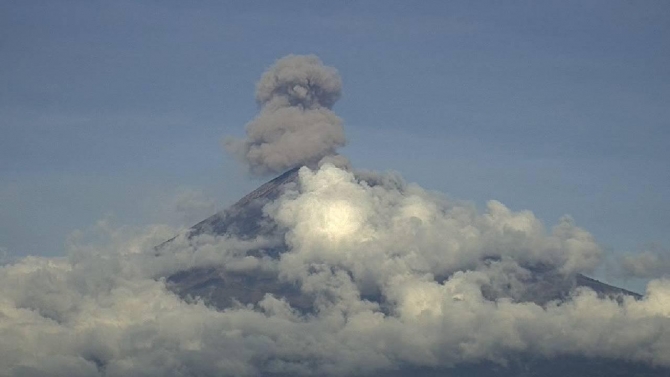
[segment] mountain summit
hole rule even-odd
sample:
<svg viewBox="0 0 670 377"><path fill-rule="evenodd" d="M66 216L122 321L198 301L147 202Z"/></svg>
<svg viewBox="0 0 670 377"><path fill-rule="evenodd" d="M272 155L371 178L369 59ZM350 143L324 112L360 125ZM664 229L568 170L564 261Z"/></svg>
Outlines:
<svg viewBox="0 0 670 377"><path fill-rule="evenodd" d="M195 267L175 272L165 278L168 288L185 300L191 302L200 301L217 310L224 310L241 305L256 307L269 296L284 301L301 316L311 317L319 315L318 295L302 286L299 281L283 278L277 271L253 269L238 270L222 264ZM468 361L447 367L440 367L400 365L385 371L382 375L471 376L632 376L668 376L668 369L658 368L643 363L610 359L598 356L578 355L539 356L527 351L520 352L512 351L505 355L507 361L500 363L487 360L479 362ZM267 182L228 208L193 226L184 237L194 240L203 235L249 241L261 238L273 240L245 251L249 257L278 261L292 248L287 242L287 229L266 213L266 207L288 193L300 190L300 169L296 167ZM547 264L520 262L525 272L520 280L523 286L505 289L492 283L481 284L481 295L495 306L497 302L532 303L543 307L560 305L571 300L572 293L576 290L591 289L600 299L609 299L620 304L626 300L640 300L642 295L598 281L581 273L564 273ZM394 303L379 289L362 289L360 293L361 299L378 306L380 315L394 316ZM372 190L383 183L362 174L355 177ZM491 255L478 262L485 266L502 263L503 257ZM450 276L433 276L436 282L441 283L452 279L457 273ZM171 241L156 248L158 256Z"/></svg>
<svg viewBox="0 0 670 377"><path fill-rule="evenodd" d="M168 280L170 288L183 297L200 298L208 304L223 310L235 301L246 303L256 303L267 293L276 294L280 292L288 293L291 299L295 300L298 290L281 283L276 279L261 279L249 274L229 274L224 265L216 268L199 268L179 272L170 276ZM192 238L203 234L232 237L248 240L277 233L278 225L263 215L263 207L280 197L288 189L295 189L298 184L298 166L267 182L241 199L231 206L194 225L188 232L188 237ZM621 299L625 296L640 298L639 294L601 282L580 273L568 276L557 273L546 266L537 265L528 267L533 273L528 279L529 291L524 300L542 304L555 300L565 299L576 287L588 287L602 297ZM284 242L271 248L250 250L250 254L256 256L262 255L278 259L288 248ZM495 300L492 292L484 292L490 299Z"/></svg>

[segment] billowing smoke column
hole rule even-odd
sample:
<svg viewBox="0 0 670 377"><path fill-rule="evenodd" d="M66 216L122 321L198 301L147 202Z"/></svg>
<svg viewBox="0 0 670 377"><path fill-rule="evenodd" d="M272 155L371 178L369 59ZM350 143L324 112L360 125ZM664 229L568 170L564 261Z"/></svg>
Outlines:
<svg viewBox="0 0 670 377"><path fill-rule="evenodd" d="M311 55L305 56L289 55L279 60L265 73L257 84L256 99L261 109L259 116L246 125L247 139L229 139L225 141L225 148L246 164L251 172L259 175L282 172L295 166L316 164L325 157L335 156L337 148L345 145L345 138L341 119L330 110L341 95L341 80L336 69L323 65L318 57Z"/></svg>
<svg viewBox="0 0 670 377"><path fill-rule="evenodd" d="M391 174L343 170L330 163L300 168L295 179L277 199L266 203L261 221L274 224L271 231L249 238L207 234L175 237L157 254L154 246L173 236L176 231L153 225L139 234L99 224L111 241L98 246L73 237L67 258L30 257L0 267L0 377L73 376L77 377L306 376L386 375L402 367L438 369L483 362L505 366L512 354L539 358L576 355L605 358L601 367L614 360L633 361L666 368L652 376L666 376L670 366L670 279L651 280L643 297L603 298L590 289L569 287L568 297L542 301L548 287L537 281L538 268L560 278L591 270L600 263L601 249L590 234L566 217L549 230L529 211L513 211L494 200L481 212L470 204L449 200ZM290 57L280 60L260 81L257 95L262 115L248 126L249 139L233 143L254 172L272 172L322 159L344 143L339 119L328 110L339 97L340 80L334 70L322 66L316 57ZM166 278L183 272L206 270L244 275L263 284L293 284L300 296L312 298L313 310L307 313L285 296L267 293L251 304L234 303L222 311L195 297L183 299L171 290ZM251 288L231 279L230 286L247 295ZM279 245L285 248L279 258L262 253ZM200 287L209 284L196 274L192 276Z"/></svg>

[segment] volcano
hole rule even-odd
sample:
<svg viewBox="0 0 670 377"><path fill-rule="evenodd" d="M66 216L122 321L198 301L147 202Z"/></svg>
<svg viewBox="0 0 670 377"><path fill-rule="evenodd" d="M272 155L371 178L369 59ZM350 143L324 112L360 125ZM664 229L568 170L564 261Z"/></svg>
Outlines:
<svg viewBox="0 0 670 377"><path fill-rule="evenodd" d="M277 274L255 271L234 271L225 265L197 267L175 272L166 277L167 288L188 302L200 301L217 310L225 310L236 305L256 306L267 294L286 301L304 316L318 315L315 299L309 292L304 292L298 283L282 280ZM476 363L465 362L448 367L418 367L402 364L390 370L386 370L380 375L445 376L644 376L657 377L670 375L670 369L654 366L639 362L580 355L538 356L525 352L510 352L503 363L485 361ZM276 240L270 245L249 250L246 254L259 258L279 259L290 250L284 239L286 230L265 214L264 207L276 200L289 190L297 190L299 183L299 168L293 168L264 184L228 208L213 215L190 228L184 237L194 239L201 235L232 237L242 240L252 240L261 236ZM531 273L522 280L525 286L521 294L489 289L482 285L482 296L493 302L502 299L518 302L531 302L541 306L558 305L569 300L572 291L579 288L592 290L601 298L608 298L620 304L626 297L639 300L642 296L637 293L607 284L580 273L566 274L558 272L550 266L539 263L523 266ZM373 291L360 293L362 298L379 305L384 315L393 315L391 306L379 292ZM156 256L162 253L171 240L156 248ZM494 263L498 258L492 257L482 263ZM434 278L448 281L449 276ZM374 186L376 182L370 181L369 185Z"/></svg>

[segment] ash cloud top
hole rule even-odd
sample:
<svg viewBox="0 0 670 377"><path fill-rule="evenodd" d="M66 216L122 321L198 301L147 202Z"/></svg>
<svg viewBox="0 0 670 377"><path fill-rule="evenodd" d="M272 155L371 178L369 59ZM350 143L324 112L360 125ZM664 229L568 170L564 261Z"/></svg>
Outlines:
<svg viewBox="0 0 670 377"><path fill-rule="evenodd" d="M296 55L290 55L278 60L275 65L265 72L257 84L256 95L257 102L262 106L274 103L277 106L300 106L306 109L312 109L322 107L330 109L340 97L342 86L341 79L336 69L332 67L324 66L320 59L313 55L302 56Z"/></svg>
<svg viewBox="0 0 670 377"><path fill-rule="evenodd" d="M324 65L319 58L313 55L290 55L280 59L262 75L256 89L256 100L260 107L260 114L246 125L247 138L241 139L228 138L224 143L225 148L246 165L251 173L259 175L282 172L296 166L318 164L323 158L335 156L337 148L344 146L346 141L341 119L330 109L341 96L342 82L336 69Z"/></svg>

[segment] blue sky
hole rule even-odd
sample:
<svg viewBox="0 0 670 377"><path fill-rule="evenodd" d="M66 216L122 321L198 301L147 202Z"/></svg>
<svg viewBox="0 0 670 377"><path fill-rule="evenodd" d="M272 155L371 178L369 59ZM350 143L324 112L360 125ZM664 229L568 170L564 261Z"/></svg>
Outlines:
<svg viewBox="0 0 670 377"><path fill-rule="evenodd" d="M255 116L254 84L266 68L283 55L313 53L339 70L344 82L343 96L333 110L344 119L349 143L343 151L358 168L399 171L407 180L480 205L493 198L516 210L530 209L549 226L568 213L611 253L636 252L655 244L666 250L670 245L670 175L667 170L670 160L670 3L663 1L582 1L516 2L402 1L334 2L122 1L99 3L80 1L5 1L0 6L0 246L8 255L62 255L66 238L74 229L84 229L110 214L118 224L137 225L194 220L175 217L168 204L182 192L196 192L214 200L216 209L225 207L264 180L247 176L239 165L222 150L220 141L225 135L242 136L245 124Z"/></svg>

